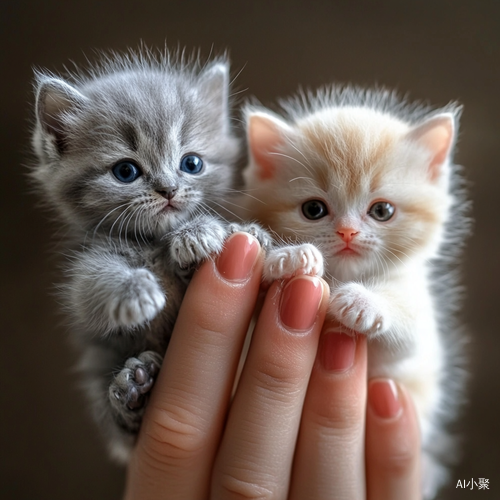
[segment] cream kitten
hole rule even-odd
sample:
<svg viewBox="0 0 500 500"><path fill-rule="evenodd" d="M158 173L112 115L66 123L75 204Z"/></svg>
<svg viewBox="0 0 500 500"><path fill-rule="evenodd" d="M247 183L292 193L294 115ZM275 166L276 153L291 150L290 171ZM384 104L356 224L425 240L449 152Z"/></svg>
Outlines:
<svg viewBox="0 0 500 500"><path fill-rule="evenodd" d="M348 328L369 336L369 377L391 377L410 389L420 416L424 457L424 495L431 499L446 479L446 464L451 456L450 435L444 428L455 413L463 383L461 344L451 313L457 302L454 279L450 279L448 251L460 247L465 227L464 204L457 182L457 168L452 162L460 109L454 105L435 111L403 102L387 91L367 91L349 87L329 89L283 103L286 119L263 108L248 107L246 111L250 159L245 175L248 196L244 202L251 215L287 242L311 243L321 250L331 290L330 314ZM320 252L310 244L272 250L267 261L268 279L304 270L321 274L323 264Z"/></svg>

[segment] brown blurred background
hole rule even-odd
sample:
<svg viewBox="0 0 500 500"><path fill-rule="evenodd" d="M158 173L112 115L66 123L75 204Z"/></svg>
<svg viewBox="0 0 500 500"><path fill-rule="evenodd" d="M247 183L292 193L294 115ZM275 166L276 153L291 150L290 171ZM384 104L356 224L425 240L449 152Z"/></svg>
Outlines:
<svg viewBox="0 0 500 500"><path fill-rule="evenodd" d="M467 296L462 316L472 329L470 403L463 418L464 458L443 498L500 498L499 396L500 364L498 321L500 289L500 236L498 219L500 168L498 161L500 150L500 2L471 0L315 1L288 0L243 2L216 0L209 2L152 0L148 2L117 1L3 0L0 7L1 65L1 158L0 177L1 263L0 418L0 498L34 500L120 499L124 478L122 470L109 463L88 416L72 370L74 360L52 291L60 276L52 249L56 225L49 223L47 214L36 206L36 197L29 193L24 164L28 163L32 67L43 67L57 71L71 60L80 63L95 57L93 50L137 47L140 40L151 46L200 47L205 55L229 48L235 74L244 67L237 81L238 89L267 103L292 92L300 85L315 87L334 80L368 85L380 83L440 106L455 99L465 104L457 160L466 166L474 206L475 230L469 241L463 267ZM467 491L454 488L458 479L489 478L491 491Z"/></svg>

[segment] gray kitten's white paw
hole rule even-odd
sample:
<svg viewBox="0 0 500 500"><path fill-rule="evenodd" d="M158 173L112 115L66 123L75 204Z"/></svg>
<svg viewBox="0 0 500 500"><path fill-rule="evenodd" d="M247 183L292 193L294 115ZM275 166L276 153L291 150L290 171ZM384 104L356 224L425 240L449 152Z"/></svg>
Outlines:
<svg viewBox="0 0 500 500"><path fill-rule="evenodd" d="M263 272L264 280L269 282L278 279L288 278L297 274L310 274L319 276L323 276L324 270L324 263L322 254L313 244L303 244L301 245L291 246L273 249L269 251L265 259Z"/></svg>
<svg viewBox="0 0 500 500"><path fill-rule="evenodd" d="M120 426L131 432L137 432L141 422L143 413L150 391L154 384L156 376L159 371L162 362L162 358L158 353L151 351L145 351L136 358L132 357L127 360L124 367L114 378L109 387L108 394L110 403L114 410L116 419Z"/></svg>
<svg viewBox="0 0 500 500"><path fill-rule="evenodd" d="M171 258L183 268L198 264L212 255L220 252L227 235L227 230L221 222L215 219L210 218L195 220L171 233L170 242L170 250Z"/></svg>
<svg viewBox="0 0 500 500"><path fill-rule="evenodd" d="M159 285L154 275L148 269L134 269L130 277L123 287L110 299L107 308L110 320L115 326L122 327L131 327L140 325L154 318L163 308L166 302L165 294Z"/></svg>
<svg viewBox="0 0 500 500"><path fill-rule="evenodd" d="M372 292L362 285L358 283L351 282L340 286L333 291L330 302L329 311L337 320L349 328L355 331L363 334L375 336L382 333L390 328L390 318L378 297Z"/></svg>
<svg viewBox="0 0 500 500"><path fill-rule="evenodd" d="M255 237L258 241L262 248L265 250L271 247L273 240L269 232L256 223L231 223L229 226L229 233L233 234L237 232L245 232Z"/></svg>

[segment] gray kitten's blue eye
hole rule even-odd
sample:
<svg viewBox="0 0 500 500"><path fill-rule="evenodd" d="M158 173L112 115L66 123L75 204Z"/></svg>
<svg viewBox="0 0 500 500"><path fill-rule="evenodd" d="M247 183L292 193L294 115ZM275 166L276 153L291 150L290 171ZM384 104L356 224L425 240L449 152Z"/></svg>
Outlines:
<svg viewBox="0 0 500 500"><path fill-rule="evenodd" d="M388 202L380 201L373 204L369 209L368 214L374 219L378 221L384 222L390 219L393 215L395 211L395 207Z"/></svg>
<svg viewBox="0 0 500 500"><path fill-rule="evenodd" d="M127 183L132 183L142 174L141 171L137 165L130 161L123 161L116 164L112 169L114 175L120 182Z"/></svg>
<svg viewBox="0 0 500 500"><path fill-rule="evenodd" d="M189 174L196 174L200 173L203 168L203 162L201 158L196 155L190 154L192 155L187 155L182 158L180 165L180 170L185 172Z"/></svg>
<svg viewBox="0 0 500 500"><path fill-rule="evenodd" d="M306 218L312 220L316 220L324 217L328 214L328 210L324 202L317 200L309 200L302 205L302 212Z"/></svg>

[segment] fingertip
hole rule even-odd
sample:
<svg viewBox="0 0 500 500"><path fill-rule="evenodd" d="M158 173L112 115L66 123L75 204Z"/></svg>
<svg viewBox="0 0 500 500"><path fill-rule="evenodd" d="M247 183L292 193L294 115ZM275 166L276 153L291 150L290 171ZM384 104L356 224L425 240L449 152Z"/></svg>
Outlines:
<svg viewBox="0 0 500 500"><path fill-rule="evenodd" d="M368 492L373 500L395 500L400 498L415 499L420 498L420 434L419 425L416 409L408 392L403 386L390 379L380 378L371 380L368 385L368 396L366 430L366 452Z"/></svg>
<svg viewBox="0 0 500 500"><path fill-rule="evenodd" d="M318 355L320 363L323 369L328 372L335 372L340 373L349 370L354 364L356 349L356 342L355 338L338 331L328 331L322 334Z"/></svg>
<svg viewBox="0 0 500 500"><path fill-rule="evenodd" d="M366 372L366 338L345 328L332 317L325 321L321 334L315 363L309 380L308 389L303 411L294 467L295 471L292 486L296 498L328 497L335 498L365 498L364 463L365 440Z"/></svg>
<svg viewBox="0 0 500 500"><path fill-rule="evenodd" d="M397 385L392 379L373 379L369 382L368 389L368 403L369 407L376 417L382 419L387 419L396 418L402 413L402 406Z"/></svg>
<svg viewBox="0 0 500 500"><path fill-rule="evenodd" d="M314 276L304 275L298 275L286 282L281 292L280 309L280 317L282 325L289 331L304 332L309 331L317 321L318 314L324 299L324 289L320 278Z"/></svg>
<svg viewBox="0 0 500 500"><path fill-rule="evenodd" d="M348 370L353 366L362 371L366 371L367 363L367 341L366 336L358 333L346 327L337 320L327 315L327 317L323 325L320 342L320 348L318 352L318 360L321 366L328 371L333 371L340 374ZM351 361L351 351L354 344L354 356Z"/></svg>
<svg viewBox="0 0 500 500"><path fill-rule="evenodd" d="M219 274L224 280L240 282L245 281L249 278L253 271L257 262L261 256L262 249L257 239L248 233L242 232L237 232L229 237L224 244L223 249L215 261L216 268Z"/></svg>

